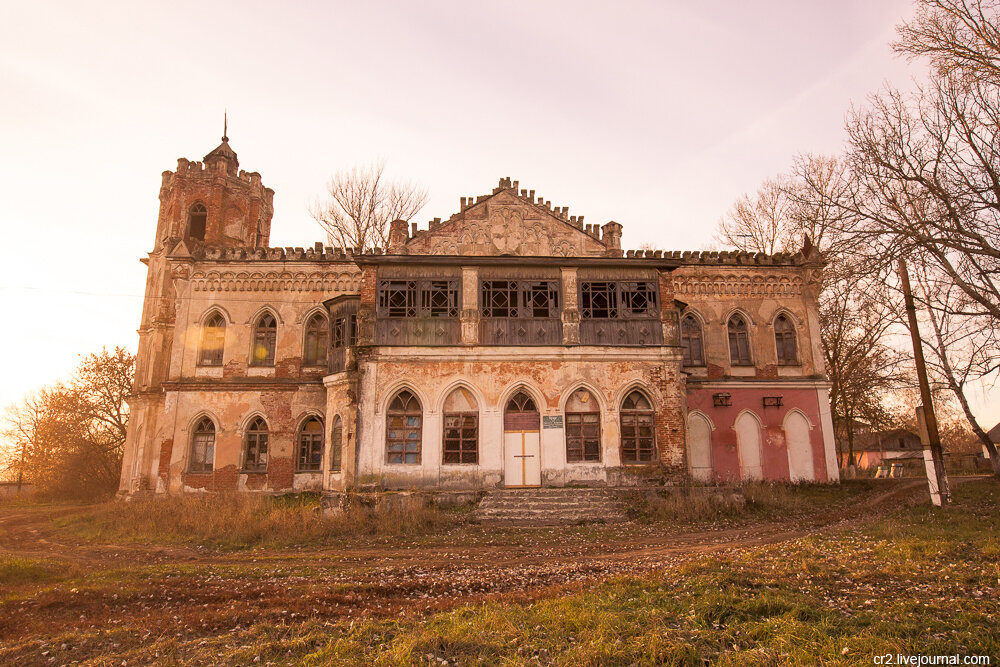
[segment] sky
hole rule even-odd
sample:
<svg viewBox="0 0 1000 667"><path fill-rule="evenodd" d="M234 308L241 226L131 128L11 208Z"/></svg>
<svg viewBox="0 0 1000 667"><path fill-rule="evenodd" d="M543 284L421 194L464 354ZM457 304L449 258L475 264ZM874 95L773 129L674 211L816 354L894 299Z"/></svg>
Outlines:
<svg viewBox="0 0 1000 667"><path fill-rule="evenodd" d="M894 26L913 11L909 0L634 2L408 2L57 2L5 0L0 6L0 292L7 316L0 343L9 356L0 377L0 407L17 401L29 390L67 377L83 356L109 345L135 349L146 269L139 261L153 246L161 171L175 169L177 157L200 159L220 142L224 109L228 111L230 141L246 171L257 171L276 193L271 246L308 246L324 237L308 213L333 172L383 159L389 176L426 186L431 197L418 222L456 213L460 197L487 194L505 176L593 224L616 220L624 225L623 245L697 250L710 247L717 222L738 196L790 167L796 153L838 153L844 145L844 114L887 82L905 87L921 71L891 53ZM988 427L1000 419L1000 391L973 395L974 407Z"/></svg>

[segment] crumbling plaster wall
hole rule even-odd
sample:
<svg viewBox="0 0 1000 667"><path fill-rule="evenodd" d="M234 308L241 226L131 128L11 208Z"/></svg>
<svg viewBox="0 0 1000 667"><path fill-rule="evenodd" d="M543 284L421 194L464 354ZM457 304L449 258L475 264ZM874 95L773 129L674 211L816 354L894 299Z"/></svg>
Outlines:
<svg viewBox="0 0 1000 667"><path fill-rule="evenodd" d="M638 468L656 475L680 478L686 469L684 438L685 391L676 348L590 348L539 347L528 350L505 348L397 348L381 348L374 356L359 360L361 439L358 481L377 478L387 488L431 487L448 488L473 488L503 486L503 408L518 388L525 388L535 399L542 417L561 417L567 396L582 386L595 394L601 407L602 457L600 463L566 463L564 428L541 428L541 464L543 485L562 485L574 483L624 484ZM479 464L442 464L442 406L447 395L458 386L468 387L479 403ZM659 462L651 466L621 466L619 408L627 392L638 387L650 398L656 409L656 434ZM419 399L423 411L421 463L417 465L386 464L385 448L386 409L393 396L405 387Z"/></svg>

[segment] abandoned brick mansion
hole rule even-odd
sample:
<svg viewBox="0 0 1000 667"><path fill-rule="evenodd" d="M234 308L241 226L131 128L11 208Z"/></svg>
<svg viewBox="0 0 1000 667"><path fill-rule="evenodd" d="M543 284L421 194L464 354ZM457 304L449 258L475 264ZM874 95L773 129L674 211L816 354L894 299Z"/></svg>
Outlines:
<svg viewBox="0 0 1000 667"><path fill-rule="evenodd" d="M822 262L815 249L769 256L730 252L622 251L620 223L591 225L505 178L487 195L462 199L457 214L424 227L392 222L387 248L369 252L316 245L308 249L268 247L274 195L257 174L242 171L226 137L201 163L182 159L161 178L159 215L148 270L121 492L181 493L198 490L339 491L354 488L468 490L498 487L635 484L752 479L837 481L838 472L817 312L817 293Z"/></svg>

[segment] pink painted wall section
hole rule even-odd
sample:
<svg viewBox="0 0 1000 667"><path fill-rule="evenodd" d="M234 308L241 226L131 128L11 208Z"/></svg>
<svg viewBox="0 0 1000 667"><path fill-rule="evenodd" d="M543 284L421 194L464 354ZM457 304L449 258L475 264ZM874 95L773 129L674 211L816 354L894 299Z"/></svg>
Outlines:
<svg viewBox="0 0 1000 667"><path fill-rule="evenodd" d="M789 466L783 422L789 411L797 408L806 416L811 426L809 433L813 457L814 473L816 482L830 481L827 471L822 425L816 388L781 388L752 388L702 389L688 385L688 411L699 410L709 417L715 427L711 435L714 480L726 482L738 481L741 477L736 433L734 423L738 415L745 410L752 411L763 425L761 433L763 477L767 480L790 480ZM730 393L732 405L725 407L714 407L713 393ZM764 396L781 396L783 405L779 408L763 407Z"/></svg>

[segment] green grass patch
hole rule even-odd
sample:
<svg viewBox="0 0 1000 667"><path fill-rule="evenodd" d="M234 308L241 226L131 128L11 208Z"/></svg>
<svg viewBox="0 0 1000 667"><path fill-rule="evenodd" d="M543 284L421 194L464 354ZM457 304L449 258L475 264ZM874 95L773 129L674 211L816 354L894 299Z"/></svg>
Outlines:
<svg viewBox="0 0 1000 667"><path fill-rule="evenodd" d="M68 577L67 564L47 559L40 559L19 557L0 553L0 587L17 586L32 584L41 584L59 581Z"/></svg>

